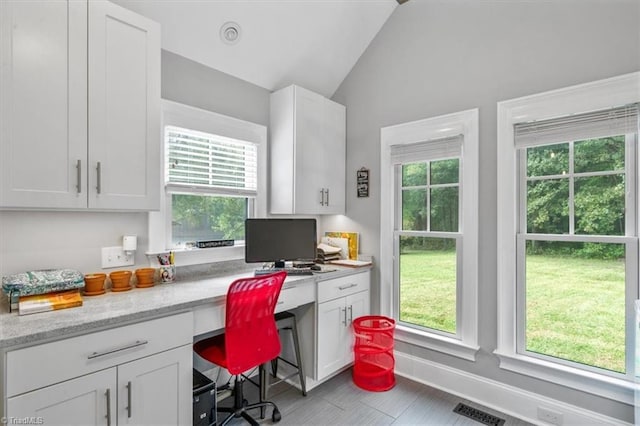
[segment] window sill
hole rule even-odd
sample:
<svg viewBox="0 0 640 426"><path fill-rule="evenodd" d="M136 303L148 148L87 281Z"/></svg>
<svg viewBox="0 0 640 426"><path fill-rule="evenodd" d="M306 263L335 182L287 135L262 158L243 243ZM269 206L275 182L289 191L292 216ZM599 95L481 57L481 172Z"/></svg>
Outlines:
<svg viewBox="0 0 640 426"><path fill-rule="evenodd" d="M199 248L189 249L181 249L167 250L162 253L173 251L175 258L175 264L178 266L187 266L203 264L233 260L244 259L244 245L235 245L233 246L221 247L198 249ZM146 254L151 265L157 265L156 252L147 252Z"/></svg>
<svg viewBox="0 0 640 426"><path fill-rule="evenodd" d="M432 350L474 362L476 361L476 355L479 349L479 346L469 345L464 343L460 340L432 333L425 332L401 325L396 326L395 339L407 343L420 347Z"/></svg>
<svg viewBox="0 0 640 426"><path fill-rule="evenodd" d="M529 356L495 351L494 354L498 356L500 361L499 367L506 370L544 380L552 383L632 405L634 404L634 391L638 386L628 381L554 363Z"/></svg>

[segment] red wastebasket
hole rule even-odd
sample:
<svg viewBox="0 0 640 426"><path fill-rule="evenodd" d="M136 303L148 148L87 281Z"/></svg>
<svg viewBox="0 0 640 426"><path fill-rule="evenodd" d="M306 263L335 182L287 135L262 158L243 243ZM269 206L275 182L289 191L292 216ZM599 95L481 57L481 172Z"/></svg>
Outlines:
<svg viewBox="0 0 640 426"><path fill-rule="evenodd" d="M354 356L353 381L360 388L371 391L387 391L395 386L395 377L394 373L395 359L393 354L395 322L393 319L382 316L364 316L355 319L353 323L355 340L354 345Z"/></svg>

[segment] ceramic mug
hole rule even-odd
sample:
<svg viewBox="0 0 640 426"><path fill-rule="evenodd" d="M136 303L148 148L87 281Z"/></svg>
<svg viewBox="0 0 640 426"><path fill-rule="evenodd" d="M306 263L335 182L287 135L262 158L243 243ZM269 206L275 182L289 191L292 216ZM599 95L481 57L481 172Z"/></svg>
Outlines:
<svg viewBox="0 0 640 426"><path fill-rule="evenodd" d="M161 265L159 268L160 278L161 282L165 283L169 283L174 282L175 276L175 265Z"/></svg>

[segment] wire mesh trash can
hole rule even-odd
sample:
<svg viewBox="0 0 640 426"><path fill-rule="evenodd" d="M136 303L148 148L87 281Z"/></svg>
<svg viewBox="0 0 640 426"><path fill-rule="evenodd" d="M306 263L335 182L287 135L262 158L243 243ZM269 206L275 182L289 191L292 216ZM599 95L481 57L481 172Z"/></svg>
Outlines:
<svg viewBox="0 0 640 426"><path fill-rule="evenodd" d="M382 316L364 316L355 319L353 323L355 340L354 345L354 356L353 381L360 388L371 391L387 391L395 386L395 377L394 372L395 360L393 352L395 323L393 319Z"/></svg>

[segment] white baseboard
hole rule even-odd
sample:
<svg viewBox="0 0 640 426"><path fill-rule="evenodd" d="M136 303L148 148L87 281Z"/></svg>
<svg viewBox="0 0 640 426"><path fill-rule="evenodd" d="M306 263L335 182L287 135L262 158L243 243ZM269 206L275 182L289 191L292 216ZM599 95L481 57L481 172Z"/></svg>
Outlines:
<svg viewBox="0 0 640 426"><path fill-rule="evenodd" d="M403 353L395 351L394 355L396 360L395 369L396 374L433 387L511 416L539 425L547 425L552 424L538 418L538 410L540 406L557 413L561 414L558 425L608 425L631 426L632 424L591 411L555 400L499 382Z"/></svg>

